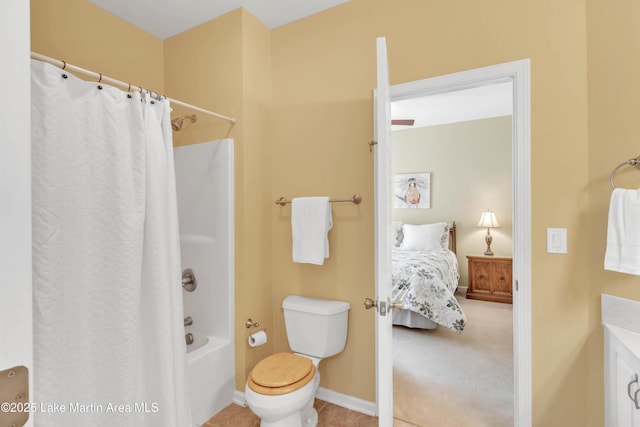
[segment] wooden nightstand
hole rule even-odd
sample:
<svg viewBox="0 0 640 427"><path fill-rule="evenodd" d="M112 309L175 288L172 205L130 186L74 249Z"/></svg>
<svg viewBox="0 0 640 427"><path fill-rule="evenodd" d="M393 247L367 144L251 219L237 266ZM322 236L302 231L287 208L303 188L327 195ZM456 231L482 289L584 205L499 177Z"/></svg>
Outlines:
<svg viewBox="0 0 640 427"><path fill-rule="evenodd" d="M472 299L508 303L512 303L512 258L487 256L467 256L468 260L468 272L469 282L466 297Z"/></svg>

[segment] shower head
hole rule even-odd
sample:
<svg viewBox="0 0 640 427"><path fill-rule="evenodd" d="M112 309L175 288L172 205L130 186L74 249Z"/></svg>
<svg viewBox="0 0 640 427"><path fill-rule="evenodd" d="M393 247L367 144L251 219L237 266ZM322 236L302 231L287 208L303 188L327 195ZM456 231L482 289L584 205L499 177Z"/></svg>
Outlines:
<svg viewBox="0 0 640 427"><path fill-rule="evenodd" d="M189 119L194 123L195 123L197 118L195 113L191 115L185 115L181 117L173 119L171 122L172 129L175 131L180 131L182 127L184 119Z"/></svg>

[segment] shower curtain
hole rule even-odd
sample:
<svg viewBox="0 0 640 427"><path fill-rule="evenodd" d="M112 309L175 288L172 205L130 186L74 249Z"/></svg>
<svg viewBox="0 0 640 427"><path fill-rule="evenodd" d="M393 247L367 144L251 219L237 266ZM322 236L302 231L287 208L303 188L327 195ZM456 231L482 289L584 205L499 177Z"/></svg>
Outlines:
<svg viewBox="0 0 640 427"><path fill-rule="evenodd" d="M47 63L32 61L32 187L33 223L34 379L35 427L79 426L106 427L186 427L192 425L185 384L185 350L175 181L169 102L148 99L139 92L128 94L115 88L81 80Z"/></svg>

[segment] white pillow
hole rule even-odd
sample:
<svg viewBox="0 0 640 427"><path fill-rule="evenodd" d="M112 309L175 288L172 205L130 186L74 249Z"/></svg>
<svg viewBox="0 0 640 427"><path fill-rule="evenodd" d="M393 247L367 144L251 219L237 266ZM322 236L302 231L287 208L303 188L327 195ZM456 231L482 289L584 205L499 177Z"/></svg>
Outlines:
<svg viewBox="0 0 640 427"><path fill-rule="evenodd" d="M393 221L392 224L392 236L391 241L394 247L400 247L401 244L403 240L403 233L402 228L403 224L402 221Z"/></svg>
<svg viewBox="0 0 640 427"><path fill-rule="evenodd" d="M447 223L437 223L433 224L427 224L419 225L403 224L402 229L404 237L399 249L408 250L434 251L436 250L448 249L448 235L449 227Z"/></svg>

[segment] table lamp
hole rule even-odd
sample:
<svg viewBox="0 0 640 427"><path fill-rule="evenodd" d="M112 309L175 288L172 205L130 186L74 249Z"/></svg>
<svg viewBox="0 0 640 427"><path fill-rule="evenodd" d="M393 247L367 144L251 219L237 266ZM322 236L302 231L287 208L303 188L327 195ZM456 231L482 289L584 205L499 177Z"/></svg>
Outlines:
<svg viewBox="0 0 640 427"><path fill-rule="evenodd" d="M496 228L500 227L494 212L490 210L483 211L479 222L477 227L482 227L487 229L487 233L485 237L485 241L487 245L487 248L483 255L489 256L493 256L494 254L490 247L492 241L492 237L490 233L490 228Z"/></svg>

